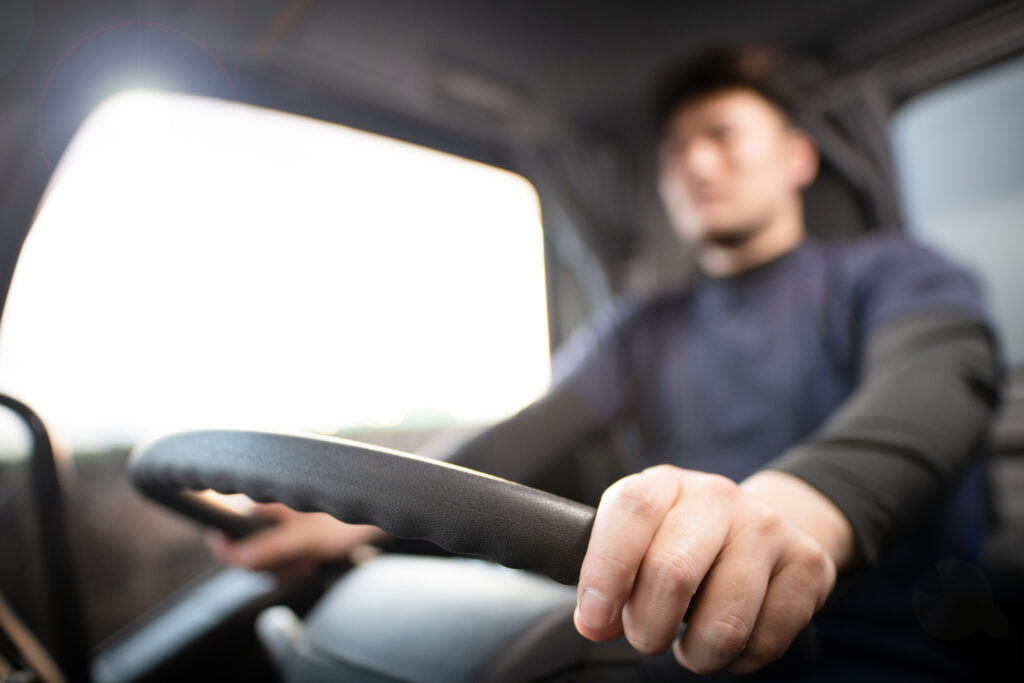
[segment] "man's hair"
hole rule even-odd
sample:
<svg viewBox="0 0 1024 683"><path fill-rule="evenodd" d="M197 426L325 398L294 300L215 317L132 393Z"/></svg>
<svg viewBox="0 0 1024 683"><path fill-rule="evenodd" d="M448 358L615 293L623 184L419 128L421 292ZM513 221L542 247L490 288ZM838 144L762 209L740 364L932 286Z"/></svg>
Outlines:
<svg viewBox="0 0 1024 683"><path fill-rule="evenodd" d="M709 49L670 71L664 76L655 92L654 113L655 132L660 135L669 119L680 107L702 96L734 88L748 89L757 93L776 106L790 123L800 123L807 98L805 88L797 74L792 60L782 51L773 47L757 45L725 45Z"/></svg>

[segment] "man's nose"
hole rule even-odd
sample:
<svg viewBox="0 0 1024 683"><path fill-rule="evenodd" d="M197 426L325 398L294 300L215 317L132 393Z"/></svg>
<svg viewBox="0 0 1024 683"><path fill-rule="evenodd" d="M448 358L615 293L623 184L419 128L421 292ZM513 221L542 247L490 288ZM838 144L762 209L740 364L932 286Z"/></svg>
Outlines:
<svg viewBox="0 0 1024 683"><path fill-rule="evenodd" d="M682 160L685 173L694 178L703 180L710 179L719 169L721 162L721 156L713 141L705 138L696 138L689 143L684 151Z"/></svg>

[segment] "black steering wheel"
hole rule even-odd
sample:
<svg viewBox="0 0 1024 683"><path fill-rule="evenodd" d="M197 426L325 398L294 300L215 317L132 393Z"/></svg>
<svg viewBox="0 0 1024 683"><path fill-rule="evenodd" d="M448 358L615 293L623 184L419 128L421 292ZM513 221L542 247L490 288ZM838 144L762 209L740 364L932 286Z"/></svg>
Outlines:
<svg viewBox="0 0 1024 683"><path fill-rule="evenodd" d="M176 511L238 537L267 524L266 520L229 513L191 494L190 490L212 489L225 493L243 493L260 502L279 501L297 510L326 512L345 522L374 524L398 537L428 540L453 553L485 557L509 567L531 570L567 585L576 585L596 512L589 506L493 476L440 461L336 438L259 432L218 430L178 433L141 445L133 452L130 474L135 486L146 495ZM810 626L794 642L788 655L772 665L772 671L806 673L817 657L816 631ZM649 659L656 673L662 666L674 680L685 674L669 656ZM632 667L632 660L617 651L613 655ZM334 642L334 626L326 640Z"/></svg>
<svg viewBox="0 0 1024 683"><path fill-rule="evenodd" d="M595 508L493 476L440 461L336 438L246 431L215 430L178 433L139 446L133 454L130 475L136 487L147 496L172 509L238 537L269 523L265 520L228 513L190 494L188 490L212 489L224 493L243 493L260 502L281 502L296 510L325 512L347 523L373 524L398 537L428 540L453 553L485 557L509 567L531 570L568 585L576 584L593 524Z"/></svg>

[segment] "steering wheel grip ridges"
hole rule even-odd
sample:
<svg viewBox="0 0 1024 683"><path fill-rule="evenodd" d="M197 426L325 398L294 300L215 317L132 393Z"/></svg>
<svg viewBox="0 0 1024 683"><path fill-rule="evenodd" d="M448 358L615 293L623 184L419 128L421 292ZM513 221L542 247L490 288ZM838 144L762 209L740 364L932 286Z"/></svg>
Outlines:
<svg viewBox="0 0 1024 683"><path fill-rule="evenodd" d="M218 512L185 491L211 489L226 493L243 493L260 502L278 501L301 511L323 511L345 522L373 524L398 537L426 539L456 554L482 556L506 566L536 571L564 584L576 584L593 523L595 509L552 494L444 462L336 438L244 431L219 430L187 432L169 435L139 446L132 455L130 475L135 486L145 495L177 511L240 537L262 521Z"/></svg>

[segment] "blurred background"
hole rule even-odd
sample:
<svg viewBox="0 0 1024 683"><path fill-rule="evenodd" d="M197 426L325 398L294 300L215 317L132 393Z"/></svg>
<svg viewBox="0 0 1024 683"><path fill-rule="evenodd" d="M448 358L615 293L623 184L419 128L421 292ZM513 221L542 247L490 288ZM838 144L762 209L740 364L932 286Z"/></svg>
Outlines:
<svg viewBox="0 0 1024 683"><path fill-rule="evenodd" d="M58 445L72 547L92 647L212 566L195 527L145 504L127 487L122 470L131 446L151 434L206 425L336 434L421 453L437 438L456 439L529 403L550 381L550 355L587 315L621 292L649 293L687 281L690 256L675 243L653 192L649 92L663 69L713 43L753 41L780 44L801 59L818 108L812 129L823 154L823 175L807 193L809 230L824 239L843 239L874 230L905 230L974 270L995 312L1011 379L1024 363L1024 270L1020 266L1024 204L1024 5L977 0L804 0L661 3L276 0L39 2L12 0L0 6L0 338L0 390L33 407ZM0 590L45 641L53 639L27 462L33 445L21 424L11 419L0 426ZM1000 518L1024 520L1020 458L1005 457L992 464ZM1007 455L1024 452L1020 391L1013 386L999 437ZM607 482L557 470L549 488L591 501ZM614 436L593 448L611 464L630 439Z"/></svg>

